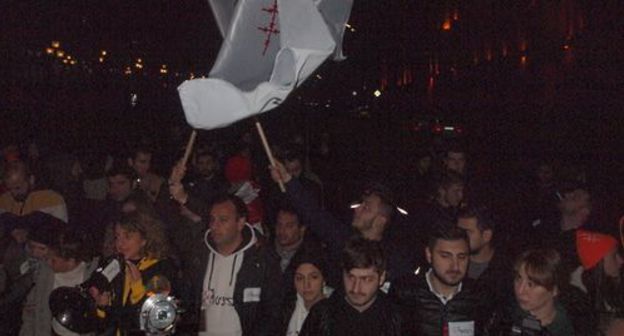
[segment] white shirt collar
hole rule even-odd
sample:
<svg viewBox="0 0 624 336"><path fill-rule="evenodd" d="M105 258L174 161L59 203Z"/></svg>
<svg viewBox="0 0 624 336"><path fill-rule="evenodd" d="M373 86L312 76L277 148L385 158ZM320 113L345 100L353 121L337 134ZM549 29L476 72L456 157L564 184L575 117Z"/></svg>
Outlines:
<svg viewBox="0 0 624 336"><path fill-rule="evenodd" d="M462 284L460 281L460 283L457 287L456 291L447 297L437 292L432 285L431 280L430 282L430 277L433 270L430 268L427 272L425 276L427 284L431 293L432 293L445 305L450 301L452 300L454 296L458 294L461 290L462 288Z"/></svg>

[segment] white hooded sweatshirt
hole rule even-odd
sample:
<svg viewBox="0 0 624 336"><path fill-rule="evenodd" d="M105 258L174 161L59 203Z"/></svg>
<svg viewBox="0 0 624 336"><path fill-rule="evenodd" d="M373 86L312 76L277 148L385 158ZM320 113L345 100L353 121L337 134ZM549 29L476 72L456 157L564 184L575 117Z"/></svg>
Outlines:
<svg viewBox="0 0 624 336"><path fill-rule="evenodd" d="M210 230L206 231L205 242L211 252L208 259L208 265L203 284L202 299L202 313L205 320L205 324L199 334L201 336L238 336L242 335L242 329L239 317L235 309L233 297L237 279L237 276L243 262L244 252L257 242L254 231L248 223L246 227L251 233L251 237L247 243L241 248L229 256L224 256L218 253L210 244L207 239Z"/></svg>

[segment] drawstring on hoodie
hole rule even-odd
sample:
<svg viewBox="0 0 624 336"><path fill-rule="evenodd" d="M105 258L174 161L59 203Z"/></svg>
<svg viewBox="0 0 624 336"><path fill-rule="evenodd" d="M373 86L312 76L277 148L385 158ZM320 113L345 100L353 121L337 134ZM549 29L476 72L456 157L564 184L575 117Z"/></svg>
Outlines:
<svg viewBox="0 0 624 336"><path fill-rule="evenodd" d="M251 233L251 237L246 245L242 248L236 251L234 254L230 277L229 286L232 286L234 279L234 274L236 269L236 265L239 254L243 252L253 245L256 241L255 233L253 228L248 224L246 224ZM215 260L216 258L215 254L218 253L210 244L208 238L210 231L211 230L207 230L204 235L204 241L206 245L212 253L211 253L209 257L210 267L210 271L208 283L208 287L211 288L212 281L214 269Z"/></svg>
<svg viewBox="0 0 624 336"><path fill-rule="evenodd" d="M209 277L208 288L212 288L211 286L213 275L214 269L215 257L212 253L210 256L211 260L210 273Z"/></svg>
<svg viewBox="0 0 624 336"><path fill-rule="evenodd" d="M231 276L229 284L229 286L232 286L232 282L233 282L235 268L238 255L238 254L239 253L235 254L232 266L231 272Z"/></svg>

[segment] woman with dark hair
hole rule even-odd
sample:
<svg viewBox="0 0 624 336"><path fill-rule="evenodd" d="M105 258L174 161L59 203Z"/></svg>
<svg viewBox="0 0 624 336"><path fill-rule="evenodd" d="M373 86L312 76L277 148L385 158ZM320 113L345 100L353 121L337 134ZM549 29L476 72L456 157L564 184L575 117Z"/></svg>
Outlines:
<svg viewBox="0 0 624 336"><path fill-rule="evenodd" d="M90 291L98 306L98 316L106 330L117 330L124 335L130 335L139 331L139 313L142 305L149 295L156 292L171 292L171 285L175 276L174 268L168 259L168 244L162 226L150 216L135 212L128 215L114 226L114 238L115 250L125 261L125 271L115 278L112 283L110 292L101 292L93 286Z"/></svg>
<svg viewBox="0 0 624 336"><path fill-rule="evenodd" d="M305 251L297 256L293 261L294 267L294 275L292 279L297 293L286 299L282 313L282 335L290 336L294 336L298 335L309 312L313 305L329 296L333 289L326 286L325 273L327 270L327 264L321 250L311 249Z"/></svg>

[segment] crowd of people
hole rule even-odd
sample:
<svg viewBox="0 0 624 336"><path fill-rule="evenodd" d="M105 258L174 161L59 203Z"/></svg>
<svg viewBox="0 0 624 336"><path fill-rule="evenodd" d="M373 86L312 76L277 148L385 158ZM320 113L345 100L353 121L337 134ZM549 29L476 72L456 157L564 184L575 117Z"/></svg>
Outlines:
<svg viewBox="0 0 624 336"><path fill-rule="evenodd" d="M335 175L333 148L326 142L311 154L299 141L275 147L276 163L270 167L247 139L230 149L199 139L188 162L179 161L178 148L169 153L158 152L146 142L131 146L123 154L89 155L60 154L43 158L31 147L6 146L2 152L0 200L0 335L141 335L140 306L158 290L174 296L183 310L175 328L178 335L224 336L229 335L444 335L554 335L624 335L624 293L621 280L623 266L621 223L595 223L595 202L584 171L568 173L546 160L536 167L534 177L513 202L521 216L506 218L488 203L498 196L493 182L471 170L471 158L459 142L450 142L441 150L423 150L405 158L411 168L400 176L351 182L361 197L355 203L343 204L342 178L358 173ZM91 304L83 307L86 318L67 323L53 314L50 297L56 288L85 286ZM121 271L102 285L92 278L114 259L121 260ZM164 163L159 175L154 162ZM350 205L353 213L344 216Z"/></svg>

